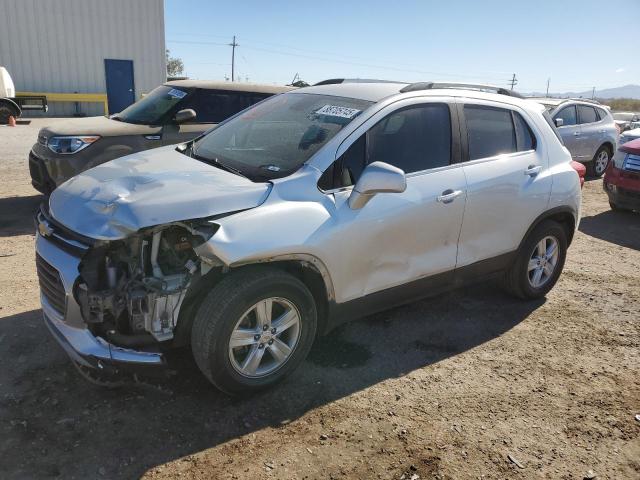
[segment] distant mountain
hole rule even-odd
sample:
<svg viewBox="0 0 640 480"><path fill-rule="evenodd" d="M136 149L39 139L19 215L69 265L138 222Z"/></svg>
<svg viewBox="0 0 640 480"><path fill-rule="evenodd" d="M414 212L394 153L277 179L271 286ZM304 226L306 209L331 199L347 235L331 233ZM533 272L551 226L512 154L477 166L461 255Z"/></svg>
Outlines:
<svg viewBox="0 0 640 480"><path fill-rule="evenodd" d="M595 91L595 97L604 99L623 98L640 99L640 85L629 84L624 86L606 89L598 90ZM579 92L549 93L549 96L558 97L575 97L592 98L592 90L587 90L589 91ZM546 92L532 92L531 96L545 96Z"/></svg>

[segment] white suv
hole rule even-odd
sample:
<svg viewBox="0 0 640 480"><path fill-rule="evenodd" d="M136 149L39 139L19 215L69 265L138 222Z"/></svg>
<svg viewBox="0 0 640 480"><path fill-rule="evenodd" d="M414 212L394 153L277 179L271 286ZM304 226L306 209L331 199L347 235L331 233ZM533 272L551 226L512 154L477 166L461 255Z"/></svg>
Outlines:
<svg viewBox="0 0 640 480"><path fill-rule="evenodd" d="M141 152L90 169L57 188L38 215L37 260L45 322L82 373L99 382L129 370L164 366L167 348L190 344L200 369L216 386L229 393L242 393L269 386L296 368L306 356L317 334L323 334L339 323L490 276L500 276L510 291L524 300L544 296L556 283L580 216L580 185L578 176L543 106L523 99L509 91L482 86L424 83L348 82L337 80L272 97L234 116L215 129L189 143Z"/></svg>

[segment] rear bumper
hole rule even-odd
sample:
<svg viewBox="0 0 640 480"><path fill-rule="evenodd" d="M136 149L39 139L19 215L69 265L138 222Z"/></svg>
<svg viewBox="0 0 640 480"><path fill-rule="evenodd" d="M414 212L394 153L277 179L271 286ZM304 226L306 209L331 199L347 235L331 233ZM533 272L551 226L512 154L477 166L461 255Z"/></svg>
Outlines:
<svg viewBox="0 0 640 480"><path fill-rule="evenodd" d="M73 361L83 366L100 370L109 373L117 373L122 370L127 371L145 371L150 368L155 369L166 365L165 357L162 353L140 351L124 348L111 344L100 337L94 335L83 321L79 306L73 296L73 287L78 276L77 270L79 259L61 249L38 233L36 237L36 250L39 256L58 272L64 291L64 312L60 312L49 300L45 293L41 290L41 300L44 322L54 337Z"/></svg>

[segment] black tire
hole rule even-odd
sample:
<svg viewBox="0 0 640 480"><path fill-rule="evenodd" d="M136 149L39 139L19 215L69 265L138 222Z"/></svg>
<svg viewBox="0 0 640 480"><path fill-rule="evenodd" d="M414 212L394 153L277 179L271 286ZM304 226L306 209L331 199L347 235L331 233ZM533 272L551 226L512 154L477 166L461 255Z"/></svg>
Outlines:
<svg viewBox="0 0 640 480"><path fill-rule="evenodd" d="M505 273L504 284L508 292L517 297L523 299L537 299L545 296L553 287L557 281L562 271L566 257L567 245L567 236L564 227L557 222L550 220L546 220L536 226L526 239L519 250L515 261L509 269ZM552 237L556 239L558 243L558 257L553 271L551 275L541 287L535 288L531 283L529 277L529 262L534 249L545 237Z"/></svg>
<svg viewBox="0 0 640 480"><path fill-rule="evenodd" d="M272 386L298 367L308 354L315 338L317 322L316 306L312 295L303 283L293 276L280 270L267 267L250 267L228 275L205 297L195 316L191 334L192 351L196 362L203 374L219 389L231 395L247 394ZM300 331L297 343L289 357L277 370L264 376L251 378L241 375L232 364L229 352L229 341L237 323L246 311L262 299L276 297L285 299L293 304L300 314Z"/></svg>
<svg viewBox="0 0 640 480"><path fill-rule="evenodd" d="M611 210L618 212L627 212L630 210L623 208L622 208L617 205L611 201L609 203Z"/></svg>
<svg viewBox="0 0 640 480"><path fill-rule="evenodd" d="M590 178L600 178L604 173L612 158L612 153L608 147L603 145L599 148L594 157L591 161L586 164L587 169L587 173ZM606 155L607 159L606 161L606 165L602 166L597 166L597 159L602 155Z"/></svg>
<svg viewBox="0 0 640 480"><path fill-rule="evenodd" d="M18 113L14 110L16 109L10 106L11 105L6 105L6 102L2 103L4 104L0 104L0 125L3 125L8 124L9 118L11 116L13 116L17 118Z"/></svg>

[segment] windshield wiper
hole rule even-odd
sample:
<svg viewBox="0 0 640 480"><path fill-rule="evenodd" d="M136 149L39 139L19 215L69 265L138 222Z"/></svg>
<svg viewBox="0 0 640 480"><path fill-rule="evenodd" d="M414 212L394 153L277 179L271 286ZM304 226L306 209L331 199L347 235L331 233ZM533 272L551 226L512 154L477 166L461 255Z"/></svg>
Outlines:
<svg viewBox="0 0 640 480"><path fill-rule="evenodd" d="M224 163L220 162L218 158L214 158L214 159L208 161L211 163L215 166L222 169L235 174L242 177L249 179L249 177L244 174L239 170ZM201 159L202 158L194 154L196 159L197 158ZM206 161L208 160L204 160L202 161Z"/></svg>
<svg viewBox="0 0 640 480"><path fill-rule="evenodd" d="M176 149L186 155L190 157L203 162L217 167L221 169L237 175L247 179L252 180L250 178L239 170L229 165L222 162L217 158L207 158L199 155L195 152L194 143L192 142L187 145L183 144ZM184 148L179 148L182 146Z"/></svg>

